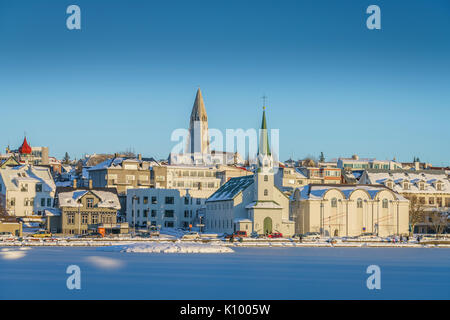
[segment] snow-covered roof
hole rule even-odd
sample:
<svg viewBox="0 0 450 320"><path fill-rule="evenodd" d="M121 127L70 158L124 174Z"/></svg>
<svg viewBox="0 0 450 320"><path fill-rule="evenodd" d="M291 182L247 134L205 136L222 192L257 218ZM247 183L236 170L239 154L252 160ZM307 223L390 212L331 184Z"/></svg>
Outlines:
<svg viewBox="0 0 450 320"><path fill-rule="evenodd" d="M98 207L105 208L120 210L121 206L118 197L116 193L108 191L92 189L75 189L75 190L59 192L58 195L58 199L59 207L79 207L83 206L77 202L85 196L85 195L92 194L99 198L100 202L98 203Z"/></svg>
<svg viewBox="0 0 450 320"><path fill-rule="evenodd" d="M281 206L277 203L274 201L256 201L249 204L244 208L249 209L257 209L255 208L262 209L282 209L282 206Z"/></svg>
<svg viewBox="0 0 450 320"><path fill-rule="evenodd" d="M138 168L141 169L140 165L147 161L138 160L140 159L129 158L118 157L114 158L108 159L86 170L91 171L97 170L112 169L122 169L125 164L134 164L138 165Z"/></svg>
<svg viewBox="0 0 450 320"><path fill-rule="evenodd" d="M35 183L42 183L42 192L51 192L55 190L56 186L52 176L49 169L45 167L32 166L26 165L22 165L20 166L4 168L0 170L0 175L5 185L6 189L12 191L19 190L20 186L20 182Z"/></svg>
<svg viewBox="0 0 450 320"><path fill-rule="evenodd" d="M365 190L370 196L372 200L375 199L376 195L381 191L386 190L390 190L384 186L380 185L344 185L322 184L311 184L297 189L300 191L300 200L322 200L328 190L340 190L347 200L353 192L357 190ZM395 192L394 193L398 201L407 201L406 198ZM295 192L291 196L291 200L293 200L295 196Z"/></svg>
<svg viewBox="0 0 450 320"><path fill-rule="evenodd" d="M384 184L391 180L394 184L392 188L394 191L404 193L450 193L450 182L445 172L446 171L427 170L423 171L401 170L393 170L389 171L385 170L366 170L366 183L373 183ZM405 189L403 182L409 182L408 189ZM424 184L424 190L421 190L419 185L422 181ZM438 190L437 183L441 183L441 190Z"/></svg>
<svg viewBox="0 0 450 320"><path fill-rule="evenodd" d="M253 182L253 174L248 176L236 177L229 180L223 185L214 193L208 198L206 202L218 201L231 200L241 192L251 185Z"/></svg>

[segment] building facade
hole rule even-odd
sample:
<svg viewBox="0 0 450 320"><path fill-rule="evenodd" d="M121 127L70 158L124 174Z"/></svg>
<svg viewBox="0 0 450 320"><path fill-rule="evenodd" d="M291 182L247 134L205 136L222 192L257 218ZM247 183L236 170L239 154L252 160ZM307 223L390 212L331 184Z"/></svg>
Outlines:
<svg viewBox="0 0 450 320"><path fill-rule="evenodd" d="M0 190L8 215L19 217L41 216L46 209L53 207L56 187L52 176L48 168L28 165L21 165L23 166L7 167L0 170Z"/></svg>
<svg viewBox="0 0 450 320"><path fill-rule="evenodd" d="M92 232L97 232L102 229L109 233L128 233L128 224L117 223L117 213L121 208L116 189L112 188L94 188L90 189L84 188L61 187L57 189L57 197L56 206L60 211L60 228L56 231L68 235L75 235L86 234Z"/></svg>
<svg viewBox="0 0 450 320"><path fill-rule="evenodd" d="M381 185L344 185L312 184L295 190L291 197L291 204L290 213L295 222L296 233L318 232L324 236L358 236L364 233L373 233L380 236L399 235L406 235L409 231L409 201L399 194Z"/></svg>
<svg viewBox="0 0 450 320"><path fill-rule="evenodd" d="M175 189L147 188L149 189L132 189L128 191L127 198L127 221L130 226L142 227L153 226L168 228L183 228L196 227L200 220L202 215L202 211L205 205L206 198L192 197L189 192L181 194L179 190Z"/></svg>
<svg viewBox="0 0 450 320"><path fill-rule="evenodd" d="M450 213L450 182L447 173L443 170L378 170L370 169L364 171L359 181L360 184L374 183L381 184L399 193L408 198L415 196L424 207L426 211L432 212L436 210L443 213ZM430 217L425 214L423 223L418 224L413 232L424 233L428 233L433 232Z"/></svg>
<svg viewBox="0 0 450 320"><path fill-rule="evenodd" d="M222 233L231 233L235 231L246 231L248 235L253 233L262 234L270 234L275 232L279 232L286 236L291 236L294 232L294 222L289 219L289 199L281 190L276 187L274 180L274 168L273 159L270 151L267 130L266 119L264 110L260 136L256 171L253 176L247 176L232 178L214 193L206 202L206 229L213 232Z"/></svg>

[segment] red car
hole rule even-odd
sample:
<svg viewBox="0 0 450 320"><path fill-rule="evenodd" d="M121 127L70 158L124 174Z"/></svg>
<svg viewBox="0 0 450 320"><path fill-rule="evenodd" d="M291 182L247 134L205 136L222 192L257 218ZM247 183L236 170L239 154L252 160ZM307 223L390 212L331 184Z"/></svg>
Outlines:
<svg viewBox="0 0 450 320"><path fill-rule="evenodd" d="M225 239L236 238L248 237L247 236L247 232L245 231L237 231L232 234L229 234L225 236Z"/></svg>
<svg viewBox="0 0 450 320"><path fill-rule="evenodd" d="M268 237L271 238L282 238L283 236L281 233L277 232L275 233L269 234Z"/></svg>

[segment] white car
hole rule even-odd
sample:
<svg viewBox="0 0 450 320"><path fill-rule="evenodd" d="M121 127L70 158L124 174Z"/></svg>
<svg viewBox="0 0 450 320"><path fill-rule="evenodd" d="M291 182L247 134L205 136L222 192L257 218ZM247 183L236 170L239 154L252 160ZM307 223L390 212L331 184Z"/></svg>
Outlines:
<svg viewBox="0 0 450 320"><path fill-rule="evenodd" d="M199 239L200 237L199 233L197 232L191 232L184 234L182 237L182 239Z"/></svg>

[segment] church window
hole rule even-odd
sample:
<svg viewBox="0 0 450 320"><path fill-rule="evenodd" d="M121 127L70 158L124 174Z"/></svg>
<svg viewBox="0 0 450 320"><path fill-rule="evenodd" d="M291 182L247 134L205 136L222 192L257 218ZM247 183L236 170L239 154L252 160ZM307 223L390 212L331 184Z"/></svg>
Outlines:
<svg viewBox="0 0 450 320"><path fill-rule="evenodd" d="M264 181L268 182L266 181L268 181L268 176L266 174L264 177Z"/></svg>
<svg viewBox="0 0 450 320"><path fill-rule="evenodd" d="M337 199L336 198L332 198L331 203L331 207L337 207Z"/></svg>
<svg viewBox="0 0 450 320"><path fill-rule="evenodd" d="M382 207L384 208L388 208L388 200L387 199L383 199L382 203Z"/></svg>
<svg viewBox="0 0 450 320"><path fill-rule="evenodd" d="M264 196L268 196L268 191L266 188L264 191Z"/></svg>
<svg viewBox="0 0 450 320"><path fill-rule="evenodd" d="M361 198L358 198L357 201L357 208L362 208L363 206L363 202Z"/></svg>

